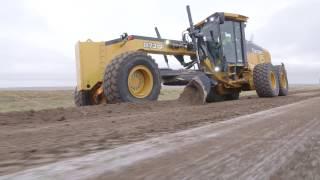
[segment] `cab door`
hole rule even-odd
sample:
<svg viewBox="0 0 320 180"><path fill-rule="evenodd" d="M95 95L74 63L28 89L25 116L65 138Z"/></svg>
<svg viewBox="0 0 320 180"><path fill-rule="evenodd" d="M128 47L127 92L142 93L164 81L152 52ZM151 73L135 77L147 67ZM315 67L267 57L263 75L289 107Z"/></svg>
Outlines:
<svg viewBox="0 0 320 180"><path fill-rule="evenodd" d="M239 64L243 65L244 64L243 41L243 34L242 27L240 22L232 21L225 21L224 24L220 24L220 31L222 47L223 54L225 61L229 64L239 65Z"/></svg>

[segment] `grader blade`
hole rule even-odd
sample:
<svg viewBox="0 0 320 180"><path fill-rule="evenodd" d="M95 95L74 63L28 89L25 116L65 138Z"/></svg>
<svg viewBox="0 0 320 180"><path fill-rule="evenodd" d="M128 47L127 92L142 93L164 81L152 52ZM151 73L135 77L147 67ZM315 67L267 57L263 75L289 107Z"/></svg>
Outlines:
<svg viewBox="0 0 320 180"><path fill-rule="evenodd" d="M193 78L186 86L183 91L180 95L179 100L179 102L186 104L196 105L205 104L206 102L207 95L209 94L211 87L211 81L206 75L202 74L203 75L198 75Z"/></svg>

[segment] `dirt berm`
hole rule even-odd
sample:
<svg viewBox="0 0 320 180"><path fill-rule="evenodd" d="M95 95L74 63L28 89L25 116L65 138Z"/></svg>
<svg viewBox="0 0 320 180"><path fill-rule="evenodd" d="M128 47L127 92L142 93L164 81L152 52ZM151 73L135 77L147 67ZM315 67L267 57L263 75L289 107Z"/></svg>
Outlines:
<svg viewBox="0 0 320 180"><path fill-rule="evenodd" d="M198 91L200 90L194 87L187 87L189 88L185 88L181 94L178 99L178 103L188 105L200 105L205 103L204 101L203 94L200 92Z"/></svg>
<svg viewBox="0 0 320 180"><path fill-rule="evenodd" d="M53 162L63 159L82 155L101 150L113 148L125 144L143 140L148 138L199 126L209 123L213 123L229 119L233 117L249 114L259 111L276 107L311 98L320 96L320 90L292 91L288 97L265 98L259 98L256 96L246 96L237 101L230 101L200 105L188 105L182 104L177 101L165 101L141 104L119 104L77 108L62 108L36 111L16 112L4 113L0 114L0 175L8 174L13 172L47 163Z"/></svg>

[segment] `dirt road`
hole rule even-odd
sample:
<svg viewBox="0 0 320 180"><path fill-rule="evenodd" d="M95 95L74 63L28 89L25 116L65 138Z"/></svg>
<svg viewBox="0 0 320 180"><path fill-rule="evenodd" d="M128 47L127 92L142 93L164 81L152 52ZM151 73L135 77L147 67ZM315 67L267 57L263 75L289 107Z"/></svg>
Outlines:
<svg viewBox="0 0 320 180"><path fill-rule="evenodd" d="M286 97L280 97L269 99L254 96L244 97L238 101L232 101L196 106L179 105L176 101L169 101L137 105L129 104L122 104L92 107L88 108L76 108L44 110L37 112L32 111L24 112L6 113L0 114L0 175L10 174L11 173L72 157L79 157L91 153L108 149L112 149L118 146L151 138L170 133L218 122L272 108L308 99L312 99L320 96L320 90L313 90L309 91L297 91ZM228 141L216 139L221 145L225 142L227 146L241 149L250 145L241 146L234 137L230 137ZM243 136L238 132L239 139L246 141L253 140L248 135L258 135L259 131L243 131ZM296 128L301 125L301 121L287 127L282 120L282 129L289 128ZM273 137L271 131L261 125L261 133L268 133ZM319 109L319 104L315 104L308 109L315 110ZM258 138L256 141L261 143L251 147L264 146ZM273 125L267 120L264 125ZM191 156L201 155L202 149L200 152ZM181 161L187 157L181 156ZM236 153L234 159L238 156Z"/></svg>
<svg viewBox="0 0 320 180"><path fill-rule="evenodd" d="M135 143L110 150L100 152L52 164L3 177L3 179L9 178L26 179L46 179L50 178L59 179L268 179L273 178L278 180L285 171L292 171L290 179L318 179L320 175L320 159L311 159L303 165L311 167L307 169L303 168L294 169L288 168L292 159L300 161L306 157L296 155L304 147L303 153L308 154L317 153L320 147L320 115L319 111L320 103L320 97L315 98L253 114L231 119L223 122L208 125ZM309 140L318 141L309 148ZM311 176L303 176L303 173L309 175L311 171Z"/></svg>

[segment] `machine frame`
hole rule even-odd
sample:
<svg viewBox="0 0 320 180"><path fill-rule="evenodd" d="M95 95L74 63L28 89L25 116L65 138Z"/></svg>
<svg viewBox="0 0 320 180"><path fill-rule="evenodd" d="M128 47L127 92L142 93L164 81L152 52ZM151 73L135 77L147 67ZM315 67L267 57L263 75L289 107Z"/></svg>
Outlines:
<svg viewBox="0 0 320 180"><path fill-rule="evenodd" d="M170 85L186 85L192 78L198 74L204 74L210 79L210 83L216 94L221 95L227 95L231 93L239 93L243 90L254 90L253 69L258 64L267 63L271 63L271 58L268 51L252 43L245 40L245 35L244 28L248 18L242 15L229 13L215 13L193 26L189 5L187 9L190 24L190 28L187 29L183 36L182 41L165 39L162 38L156 28L158 38L123 34L120 38L103 42L95 42L88 40L85 42L77 42L76 47L77 81L76 92L81 92L85 93L92 99L103 98L104 94L103 84L103 80L106 68L119 55L130 52L144 52L148 54L160 54L164 55L166 61L168 60L166 56L171 55L175 57L185 68L185 70L160 69L160 73L163 84ZM234 27L235 22L240 24L242 63L238 63L238 56L235 63L228 62L223 51L223 45L221 33L221 26L226 22L232 21ZM216 43L220 44L219 52L219 56L215 57L211 56L207 46L208 42L206 37L203 33L203 28L211 24L217 28L219 36ZM191 62L185 62L184 57L189 55ZM234 39L235 50L237 51L237 46ZM190 67L197 67L191 71ZM191 40L186 40L188 35ZM219 59L220 64L216 63ZM100 103L96 100L95 104ZM235 36L235 28L233 30Z"/></svg>

